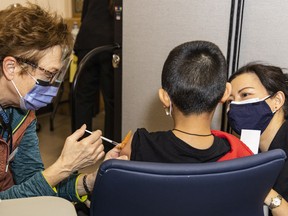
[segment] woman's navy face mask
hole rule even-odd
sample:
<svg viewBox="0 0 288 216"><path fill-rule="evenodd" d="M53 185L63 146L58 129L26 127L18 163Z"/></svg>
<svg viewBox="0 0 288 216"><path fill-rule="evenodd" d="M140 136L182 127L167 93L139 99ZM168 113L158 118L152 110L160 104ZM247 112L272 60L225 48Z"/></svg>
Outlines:
<svg viewBox="0 0 288 216"><path fill-rule="evenodd" d="M227 114L228 116L228 121L232 129L239 135L241 135L241 130L244 129L256 130L260 130L262 134L269 124L274 115L266 101L267 99L271 97L272 96L268 96L260 100L259 98L255 98L239 102L232 101L230 104L230 108Z"/></svg>

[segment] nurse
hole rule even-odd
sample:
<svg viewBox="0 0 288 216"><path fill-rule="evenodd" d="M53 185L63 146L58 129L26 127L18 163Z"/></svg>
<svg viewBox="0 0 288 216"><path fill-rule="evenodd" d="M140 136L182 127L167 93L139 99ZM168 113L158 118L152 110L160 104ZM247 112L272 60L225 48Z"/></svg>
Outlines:
<svg viewBox="0 0 288 216"><path fill-rule="evenodd" d="M93 188L96 173L86 174L78 174L78 170L96 163L104 154L100 131L96 131L86 138L81 139L87 127L84 125L74 133L66 139L62 152L57 161L48 168L44 169L39 149L36 128L35 110L45 106L50 103L55 96L66 72L73 43L71 34L62 18L54 13L50 13L35 4L26 4L28 6L14 5L0 12L0 132L0 199L8 199L38 196L59 196L75 202L83 202L87 199L87 195Z"/></svg>

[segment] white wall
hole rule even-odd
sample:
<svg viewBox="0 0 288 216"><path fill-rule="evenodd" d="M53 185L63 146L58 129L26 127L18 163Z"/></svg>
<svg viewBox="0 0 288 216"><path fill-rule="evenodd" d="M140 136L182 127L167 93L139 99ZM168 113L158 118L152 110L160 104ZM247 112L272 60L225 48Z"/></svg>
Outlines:
<svg viewBox="0 0 288 216"><path fill-rule="evenodd" d="M36 3L41 6L45 8L50 9L53 11L57 11L60 14L65 18L71 18L72 16L72 11L71 0L30 0L30 2ZM24 4L28 1L26 0L1 0L0 3L0 9L3 9L12 4L17 3Z"/></svg>
<svg viewBox="0 0 288 216"><path fill-rule="evenodd" d="M229 24L230 6L230 0L216 0L212 1L208 0L144 0L124 0L123 3L123 101L122 131L124 135L130 129L134 130L139 127L144 127L151 131L158 130L172 129L171 119L165 115L162 105L158 99L158 90L161 86L161 72L163 64L170 50L176 46L184 42L194 40L208 40L217 44L226 56ZM216 117L212 127L219 129L220 123L220 114L216 112Z"/></svg>

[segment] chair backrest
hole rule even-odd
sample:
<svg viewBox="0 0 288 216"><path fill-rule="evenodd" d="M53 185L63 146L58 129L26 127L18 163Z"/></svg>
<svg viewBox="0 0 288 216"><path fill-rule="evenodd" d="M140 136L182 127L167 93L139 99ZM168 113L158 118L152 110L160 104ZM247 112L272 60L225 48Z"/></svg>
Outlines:
<svg viewBox="0 0 288 216"><path fill-rule="evenodd" d="M222 162L191 164L172 164L130 161L114 160L110 160L106 161L100 166L93 190L90 211L92 216L113 216L117 215L132 216L180 216L184 215L207 216L258 216L263 215L263 206L264 200L267 194L272 187L285 161L286 155L284 151L279 149L247 157Z"/></svg>
<svg viewBox="0 0 288 216"><path fill-rule="evenodd" d="M41 197L36 197L24 198L4 200L0 200L0 215L3 216L52 216L50 215L57 216L77 216L77 214L73 204L67 200L59 197L45 196L39 196Z"/></svg>

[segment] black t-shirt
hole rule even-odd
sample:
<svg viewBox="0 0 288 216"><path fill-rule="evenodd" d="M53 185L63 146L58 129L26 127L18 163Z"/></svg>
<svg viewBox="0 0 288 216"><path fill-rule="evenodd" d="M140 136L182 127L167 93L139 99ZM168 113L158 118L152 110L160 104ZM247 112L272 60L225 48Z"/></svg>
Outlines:
<svg viewBox="0 0 288 216"><path fill-rule="evenodd" d="M137 130L134 134L131 147L131 160L138 161L160 162L171 163L192 163L211 162L215 162L227 153L231 148L229 142L225 139L214 136L214 141L211 147L203 150L197 149L189 145L174 135L170 129L169 131L153 132L149 133L146 129L142 128Z"/></svg>
<svg viewBox="0 0 288 216"><path fill-rule="evenodd" d="M286 120L278 131L276 135L270 145L269 150L277 149L281 149L285 151L285 152L288 157L288 121ZM286 158L284 166L279 175L273 187L280 195L284 197L285 200L288 200L288 162L287 158Z"/></svg>

